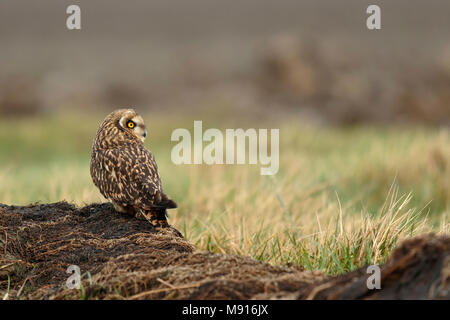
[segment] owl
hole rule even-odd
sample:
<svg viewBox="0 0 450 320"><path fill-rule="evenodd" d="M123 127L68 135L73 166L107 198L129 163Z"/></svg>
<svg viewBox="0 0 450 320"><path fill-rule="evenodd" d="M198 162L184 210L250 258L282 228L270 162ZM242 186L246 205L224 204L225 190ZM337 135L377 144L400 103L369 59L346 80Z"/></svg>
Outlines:
<svg viewBox="0 0 450 320"><path fill-rule="evenodd" d="M152 154L144 145L144 141L147 135L147 131L142 117L132 109L121 109L113 112L107 116L101 124L94 139L91 153L90 172L93 182L103 196L111 202L117 211L134 215L138 218L147 220L156 227L168 227L166 210L177 207L176 203L163 193L162 185L155 160Z"/></svg>

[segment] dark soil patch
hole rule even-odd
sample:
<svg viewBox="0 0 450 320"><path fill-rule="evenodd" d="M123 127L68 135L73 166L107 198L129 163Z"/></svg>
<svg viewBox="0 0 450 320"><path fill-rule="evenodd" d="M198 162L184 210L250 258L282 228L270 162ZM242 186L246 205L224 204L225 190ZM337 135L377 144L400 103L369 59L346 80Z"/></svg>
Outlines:
<svg viewBox="0 0 450 320"><path fill-rule="evenodd" d="M82 298L107 299L269 299L277 298L299 299L450 299L450 236L427 235L406 241L393 253L388 261L382 268L381 290L368 290L366 283L368 276L365 268L337 277L329 277L319 272L309 272L300 267L272 266L246 257L199 252L173 228L158 230L146 222L115 212L110 204L95 204L80 208L64 202L54 204L34 205L23 207L0 205L0 293L2 298L8 292L8 299L78 299ZM82 290L67 289L66 282L70 275L66 271L70 265L79 265L82 275Z"/></svg>

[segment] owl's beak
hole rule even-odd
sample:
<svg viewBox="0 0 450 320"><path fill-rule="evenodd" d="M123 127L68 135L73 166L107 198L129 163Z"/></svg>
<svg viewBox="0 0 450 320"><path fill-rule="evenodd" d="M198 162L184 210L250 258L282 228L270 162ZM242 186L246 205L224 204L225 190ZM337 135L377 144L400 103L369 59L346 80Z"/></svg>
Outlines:
<svg viewBox="0 0 450 320"><path fill-rule="evenodd" d="M140 137L141 141L144 142L147 136L147 130L145 130Z"/></svg>

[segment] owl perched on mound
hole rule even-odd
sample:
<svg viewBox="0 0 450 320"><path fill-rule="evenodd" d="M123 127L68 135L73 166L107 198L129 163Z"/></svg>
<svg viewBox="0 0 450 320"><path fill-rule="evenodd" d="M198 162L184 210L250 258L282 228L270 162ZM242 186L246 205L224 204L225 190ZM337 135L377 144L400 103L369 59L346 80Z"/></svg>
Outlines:
<svg viewBox="0 0 450 320"><path fill-rule="evenodd" d="M111 201L117 211L132 214L139 218L145 218L155 226L167 228L166 209L177 208L177 204L163 193L162 186L156 163L152 153L144 146L143 142L147 135L147 131L142 117L132 109L119 109L108 115L100 126L93 142L90 167L90 172L94 183L104 197Z"/></svg>

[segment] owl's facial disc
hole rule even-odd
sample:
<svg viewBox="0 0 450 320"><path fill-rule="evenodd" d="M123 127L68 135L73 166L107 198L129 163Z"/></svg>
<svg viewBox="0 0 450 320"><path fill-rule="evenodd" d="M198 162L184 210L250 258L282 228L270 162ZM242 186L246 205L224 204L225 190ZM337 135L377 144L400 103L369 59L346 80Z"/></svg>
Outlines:
<svg viewBox="0 0 450 320"><path fill-rule="evenodd" d="M122 127L126 130L130 131L132 133L143 142L144 142L145 139L147 135L147 131L142 117L138 115L134 114L126 114L124 115L123 115L119 122Z"/></svg>
<svg viewBox="0 0 450 320"><path fill-rule="evenodd" d="M142 125L139 124L133 120L132 120L135 124L134 128L131 130L133 130L135 135L136 135L143 143L147 135L147 131L142 121Z"/></svg>

